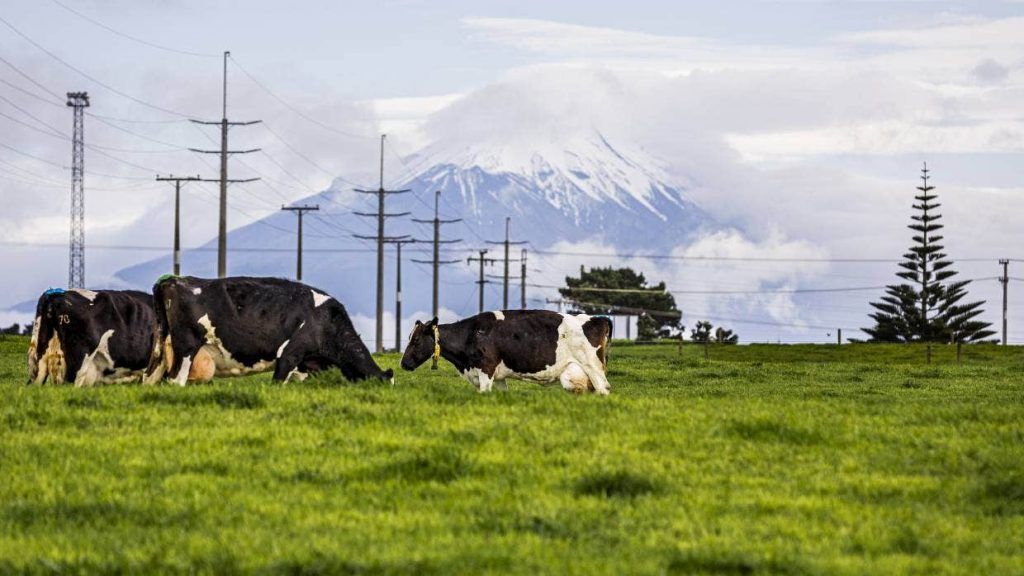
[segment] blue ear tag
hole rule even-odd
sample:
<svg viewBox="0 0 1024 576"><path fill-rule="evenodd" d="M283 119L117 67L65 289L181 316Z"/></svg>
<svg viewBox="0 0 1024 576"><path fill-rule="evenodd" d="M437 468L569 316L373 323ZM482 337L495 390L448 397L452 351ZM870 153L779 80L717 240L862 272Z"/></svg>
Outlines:
<svg viewBox="0 0 1024 576"><path fill-rule="evenodd" d="M61 288L49 288L49 289L45 291L43 295L47 296L57 294L61 294L65 293L65 290Z"/></svg>

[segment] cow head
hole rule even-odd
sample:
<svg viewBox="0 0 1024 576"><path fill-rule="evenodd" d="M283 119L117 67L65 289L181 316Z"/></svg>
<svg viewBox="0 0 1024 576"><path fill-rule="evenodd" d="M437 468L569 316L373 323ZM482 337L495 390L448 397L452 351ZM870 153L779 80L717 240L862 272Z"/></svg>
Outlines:
<svg viewBox="0 0 1024 576"><path fill-rule="evenodd" d="M402 368L409 371L414 370L433 356L435 351L438 320L436 317L425 324L417 320L404 353L401 364Z"/></svg>

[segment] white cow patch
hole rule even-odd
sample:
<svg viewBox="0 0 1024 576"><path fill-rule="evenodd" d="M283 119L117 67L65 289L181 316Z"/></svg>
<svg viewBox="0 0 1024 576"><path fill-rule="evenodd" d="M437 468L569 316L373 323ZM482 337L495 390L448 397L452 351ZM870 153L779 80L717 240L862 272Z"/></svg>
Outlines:
<svg viewBox="0 0 1024 576"><path fill-rule="evenodd" d="M174 379L174 383L180 386L185 386L187 382L189 373L190 373L192 364L190 356L184 356L178 375Z"/></svg>
<svg viewBox="0 0 1024 576"><path fill-rule="evenodd" d="M28 358L29 378L32 379L36 378L38 367L38 356L37 347L41 321L41 317L37 316L33 321L33 325L29 349L28 350Z"/></svg>
<svg viewBox="0 0 1024 576"><path fill-rule="evenodd" d="M193 289L192 292L194 295L199 295L202 293L202 289L199 287L197 287Z"/></svg>
<svg viewBox="0 0 1024 576"><path fill-rule="evenodd" d="M202 349L214 362L217 376L240 375L256 372L266 371L274 366L274 361L261 360L250 366L246 366L233 358L231 353L225 348L222 341L216 334L216 329L209 318L208 314L204 314L197 322L206 330L206 343Z"/></svg>
<svg viewBox="0 0 1024 576"><path fill-rule="evenodd" d="M289 343L291 339L284 341L278 349L276 354L276 358L280 359L282 355L284 350Z"/></svg>
<svg viewBox="0 0 1024 576"><path fill-rule="evenodd" d="M160 382L166 373L170 368L174 359L171 336L167 334L162 343L159 338L154 338L154 345L151 357L160 358L161 361L156 365L154 371L142 380L144 384L152 385Z"/></svg>
<svg viewBox="0 0 1024 576"><path fill-rule="evenodd" d="M304 326L305 325L305 321L304 321L300 323L300 325L297 330L301 330Z"/></svg>
<svg viewBox="0 0 1024 576"><path fill-rule="evenodd" d="M492 313L495 316L496 320L501 321L505 319L505 316L503 312L499 310L492 311Z"/></svg>
<svg viewBox="0 0 1024 576"><path fill-rule="evenodd" d="M57 384L63 383L66 375L66 364L59 335L55 332L50 339L42 357L39 360L39 370L36 376L35 384L42 384L49 378L53 382Z"/></svg>
<svg viewBox="0 0 1024 576"><path fill-rule="evenodd" d="M97 293L91 290L85 289L76 288L68 290L68 291L77 293L87 299L91 302L93 302L97 295Z"/></svg>
<svg viewBox="0 0 1024 576"><path fill-rule="evenodd" d="M312 296L313 294L314 306L315 308L320 306L332 298L330 296L319 293L315 290L311 290Z"/></svg>
<svg viewBox="0 0 1024 576"><path fill-rule="evenodd" d="M113 368L114 364L109 352L109 341L115 331L109 328L101 337L96 349L91 353L85 355L82 363L75 377L74 383L76 387L91 386L102 380L105 370Z"/></svg>
<svg viewBox="0 0 1024 576"><path fill-rule="evenodd" d="M298 368L295 368L290 371L286 377L285 381L286 383L290 381L294 378L300 382L304 381L308 376L308 374L303 372L299 372Z"/></svg>

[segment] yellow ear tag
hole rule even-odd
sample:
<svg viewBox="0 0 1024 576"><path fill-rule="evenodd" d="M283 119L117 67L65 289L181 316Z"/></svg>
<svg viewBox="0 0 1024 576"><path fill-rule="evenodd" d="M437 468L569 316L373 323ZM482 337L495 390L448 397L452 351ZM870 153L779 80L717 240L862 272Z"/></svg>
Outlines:
<svg viewBox="0 0 1024 576"><path fill-rule="evenodd" d="M439 332L437 324L432 325L435 341L433 354L433 358L435 361L440 358L441 350L439 340Z"/></svg>

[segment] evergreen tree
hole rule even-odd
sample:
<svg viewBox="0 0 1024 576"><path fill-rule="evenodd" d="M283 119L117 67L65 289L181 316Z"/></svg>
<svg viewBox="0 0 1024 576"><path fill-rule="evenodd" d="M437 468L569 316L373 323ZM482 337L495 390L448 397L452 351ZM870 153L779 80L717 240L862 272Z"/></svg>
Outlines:
<svg viewBox="0 0 1024 576"><path fill-rule="evenodd" d="M871 336L869 342L976 342L994 334L988 323L975 319L981 314L984 301L960 303L967 294L966 288L970 281L954 281L950 279L958 273L950 268L953 263L943 251L942 236L937 233L944 227L938 223L942 216L936 212L940 206L929 182L929 171L926 164L922 170L922 183L915 198L913 221L908 227L915 233L912 237L914 243L898 265L903 269L896 275L910 283L889 286L880 301L870 303L876 309L870 316L875 322L875 327L862 329Z"/></svg>

